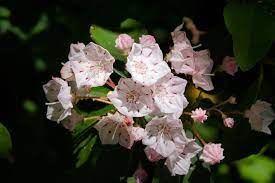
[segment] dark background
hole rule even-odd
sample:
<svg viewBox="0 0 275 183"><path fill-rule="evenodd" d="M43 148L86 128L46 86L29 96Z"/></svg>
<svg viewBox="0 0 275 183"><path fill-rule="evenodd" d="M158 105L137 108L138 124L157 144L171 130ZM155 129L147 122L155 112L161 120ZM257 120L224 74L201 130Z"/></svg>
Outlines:
<svg viewBox="0 0 275 183"><path fill-rule="evenodd" d="M70 133L54 122L48 121L45 116L46 112L45 99L42 87L52 76L58 76L61 66L61 62L66 62L70 43L82 42L86 44L91 41L89 33L90 24L96 24L112 30L118 29L120 23L127 18L133 18L144 24L150 33L163 35L160 44L168 48L167 42L171 43L170 33L176 26L180 24L183 16L187 16L193 19L199 29L209 32L203 39L204 46L209 48L216 63L220 63L222 58L227 55L232 55L231 39L225 27L222 14L226 1L222 0L185 0L153 1L143 0L137 1L122 0L118 1L70 0L45 1L41 0L10 0L0 1L0 5L8 8L11 12L9 19L11 24L20 28L23 32L28 33L37 23L42 14L47 15L48 21L46 28L24 40L17 35L9 31L0 33L1 77L1 101L0 120L9 130L12 136L14 161L13 165L5 160L0 160L0 177L7 178L6 180L1 178L0 182L11 182L16 180L25 181L48 182L67 181L72 182L91 181L95 175L86 172L70 174L70 170L73 166L72 149L72 143ZM37 66L37 60L43 60L42 68ZM111 172L102 172L102 175L108 176ZM253 76L243 79L254 80ZM231 88L233 92L239 88Z"/></svg>

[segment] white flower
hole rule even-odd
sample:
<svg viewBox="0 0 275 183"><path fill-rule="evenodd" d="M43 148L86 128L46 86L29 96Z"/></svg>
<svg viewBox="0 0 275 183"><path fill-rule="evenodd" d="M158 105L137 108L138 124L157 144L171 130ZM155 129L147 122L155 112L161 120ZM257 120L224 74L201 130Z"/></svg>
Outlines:
<svg viewBox="0 0 275 183"><path fill-rule="evenodd" d="M181 115L184 108L187 107L188 103L187 99L185 98L184 93L187 82L186 80L173 75L172 73L169 73L158 81L153 87L153 97L156 108L163 114L169 115L168 114L175 116L175 118L179 118Z"/></svg>
<svg viewBox="0 0 275 183"><path fill-rule="evenodd" d="M224 159L223 153L224 149L220 146L222 145L220 144L209 143L205 145L203 149L203 153L201 154L200 159L204 161L206 163L212 165L219 163L220 163L220 161Z"/></svg>
<svg viewBox="0 0 275 183"><path fill-rule="evenodd" d="M76 60L72 60L71 63L71 67L73 71L78 88L86 86L91 87L101 86L105 84L110 75L112 74L113 70L113 64L115 60L107 50L100 46L91 42L82 50L85 54L85 59Z"/></svg>
<svg viewBox="0 0 275 183"><path fill-rule="evenodd" d="M117 109L118 111L127 116L134 117L141 117L147 115L153 111L153 106L152 93L151 89L139 84L131 79L127 78L120 78L119 82L114 91L108 94L108 97L113 104Z"/></svg>
<svg viewBox="0 0 275 183"><path fill-rule="evenodd" d="M198 108L193 111L192 112L191 118L195 121L202 123L206 120L207 120L208 116L206 114L207 111L200 108Z"/></svg>
<svg viewBox="0 0 275 183"><path fill-rule="evenodd" d="M85 54L83 50L85 47L86 46L82 43L79 43L75 44L71 44L70 47L70 51L68 57L69 60L83 60L81 59L85 58Z"/></svg>
<svg viewBox="0 0 275 183"><path fill-rule="evenodd" d="M175 151L170 155L168 157L165 162L165 164L168 168L173 176L178 175L185 175L188 173L190 166L191 162L191 158L195 157L202 149L195 141L195 139L191 139L187 138L184 131L182 131L182 135L181 136L177 136L174 140L176 147Z"/></svg>
<svg viewBox="0 0 275 183"><path fill-rule="evenodd" d="M68 116L71 115L71 108L73 108L71 91L71 87L70 86L69 87L67 82L59 78L53 77L47 84L43 85L43 89L45 93L46 97L49 102L50 103L45 103L48 105L47 118L53 121L55 121L59 122Z"/></svg>
<svg viewBox="0 0 275 183"><path fill-rule="evenodd" d="M156 42L155 38L153 37L155 36L149 35L142 35L139 39L140 44L146 45L155 44Z"/></svg>
<svg viewBox="0 0 275 183"><path fill-rule="evenodd" d="M145 135L145 130L143 128L139 127L133 127L132 130L132 134L134 138L134 141L139 141L143 139Z"/></svg>
<svg viewBox="0 0 275 183"><path fill-rule="evenodd" d="M209 51L207 50L203 50L194 53L194 70L192 74L192 80L196 87L199 87L207 91L213 90L214 88L211 80L211 76L212 76L211 72L213 65L213 61L210 57Z"/></svg>
<svg viewBox="0 0 275 183"><path fill-rule="evenodd" d="M181 135L182 128L182 124L181 120L168 117L164 117L160 118L156 118L147 123L145 130L146 130L146 134L142 142L149 147L153 149L162 156L164 157L168 157L171 153L175 151L176 147L174 140L175 137L176 139L178 135Z"/></svg>
<svg viewBox="0 0 275 183"><path fill-rule="evenodd" d="M61 70L60 71L61 78L62 78L67 81L71 81L75 80L73 70L72 72L71 65L71 61L67 61L63 66Z"/></svg>
<svg viewBox="0 0 275 183"><path fill-rule="evenodd" d="M165 61L163 60L163 56L162 52L159 47L158 44L153 44L147 45L133 43L132 49L127 58L126 69L132 76L132 79L137 82L144 85L149 86L155 83L161 78L172 71L170 69L169 67Z"/></svg>
<svg viewBox="0 0 275 183"><path fill-rule="evenodd" d="M102 144L115 144L119 143L122 146L129 149L131 148L134 142L134 138L132 135L132 124L134 123L129 123L129 117L127 117L117 112L114 114L107 114L109 115L103 117L94 127L98 130L100 139ZM132 118L131 121L133 121Z"/></svg>
<svg viewBox="0 0 275 183"><path fill-rule="evenodd" d="M251 106L250 110L245 111L245 117L249 118L249 123L251 124L251 128L254 130L262 132L269 134L271 134L271 131L268 126L272 123L275 118L275 114L271 107L271 104L267 102L259 100L257 100L256 103Z"/></svg>

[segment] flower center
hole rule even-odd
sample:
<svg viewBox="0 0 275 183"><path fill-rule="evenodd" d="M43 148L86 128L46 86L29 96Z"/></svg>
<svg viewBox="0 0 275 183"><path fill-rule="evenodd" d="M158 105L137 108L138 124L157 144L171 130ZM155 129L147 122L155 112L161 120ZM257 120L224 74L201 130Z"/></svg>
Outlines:
<svg viewBox="0 0 275 183"><path fill-rule="evenodd" d="M134 61L133 66L134 67L136 72L139 74L145 74L147 70L147 66L141 61Z"/></svg>
<svg viewBox="0 0 275 183"><path fill-rule="evenodd" d="M137 99L138 101L139 95L136 91L132 91L128 93L127 92L126 98L127 102L132 103L136 103Z"/></svg>

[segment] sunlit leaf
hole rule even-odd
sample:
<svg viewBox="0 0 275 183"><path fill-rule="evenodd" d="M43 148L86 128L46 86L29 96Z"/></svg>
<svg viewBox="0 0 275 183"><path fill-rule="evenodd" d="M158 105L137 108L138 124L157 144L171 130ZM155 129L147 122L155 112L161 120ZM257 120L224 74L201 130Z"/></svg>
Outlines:
<svg viewBox="0 0 275 183"><path fill-rule="evenodd" d="M10 156L11 151L12 149L12 143L10 134L6 127L1 123L0 124L0 158L9 158Z"/></svg>
<svg viewBox="0 0 275 183"><path fill-rule="evenodd" d="M100 87L95 87L91 88L91 91L90 91L89 95L95 97L106 97L107 95L110 90L110 89L107 88L103 86L98 86Z"/></svg>
<svg viewBox="0 0 275 183"><path fill-rule="evenodd" d="M269 157L258 155L252 155L248 157L240 160L236 162L236 165L240 174L240 175L244 180L251 181L254 183L269 183L273 182L274 180L272 181L272 176L275 175L275 162L274 160L269 158Z"/></svg>

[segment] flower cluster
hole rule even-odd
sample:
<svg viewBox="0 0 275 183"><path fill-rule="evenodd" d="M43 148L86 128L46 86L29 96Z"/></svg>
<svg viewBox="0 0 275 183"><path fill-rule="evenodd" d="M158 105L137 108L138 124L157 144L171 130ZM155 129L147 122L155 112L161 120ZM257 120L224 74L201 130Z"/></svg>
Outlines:
<svg viewBox="0 0 275 183"><path fill-rule="evenodd" d="M190 78L194 86L202 90L209 91L215 89L211 80L213 63L208 50L195 51L185 33L181 30L184 25L179 25L171 34L173 42L173 46L168 54L164 57L162 51L152 35L142 35L137 43L129 34L120 34L114 43L114 47L120 50L126 58L125 69L131 76L118 78L118 84L114 83L110 78L113 71L114 58L106 49L92 42L86 45L82 43L71 44L67 62L64 63L60 72L61 78L53 77L43 88L48 101L47 118L62 124L66 128L72 131L78 122L83 121L84 116L78 114L74 107L80 99L90 97L89 90L95 87L107 85L113 89L105 97L97 100L114 106L116 110L104 116L98 116L98 122L93 126L98 132L101 143L111 145L118 144L130 150L136 142L143 144L145 155L150 162L164 160L167 167L172 175L186 175L192 163L191 159L197 156L207 164L214 165L224 159L222 144L206 143L200 136L195 126L197 122L203 124L213 112L221 116L225 127L234 128L235 120L219 108L226 104L236 104L236 98L232 97L208 109L190 107L189 111L184 111L189 104L185 95L185 89ZM271 132L268 126L274 119L275 115L269 103L258 100L245 114L251 124L252 129L270 134ZM233 76L237 72L238 68L234 57L225 57L220 69ZM139 166L134 176L137 182L144 182L147 176L146 172ZM183 123L191 124L194 136L188 138L183 127ZM190 24L191 28L197 35L197 43L199 34L198 30ZM181 118L186 114L189 118Z"/></svg>

